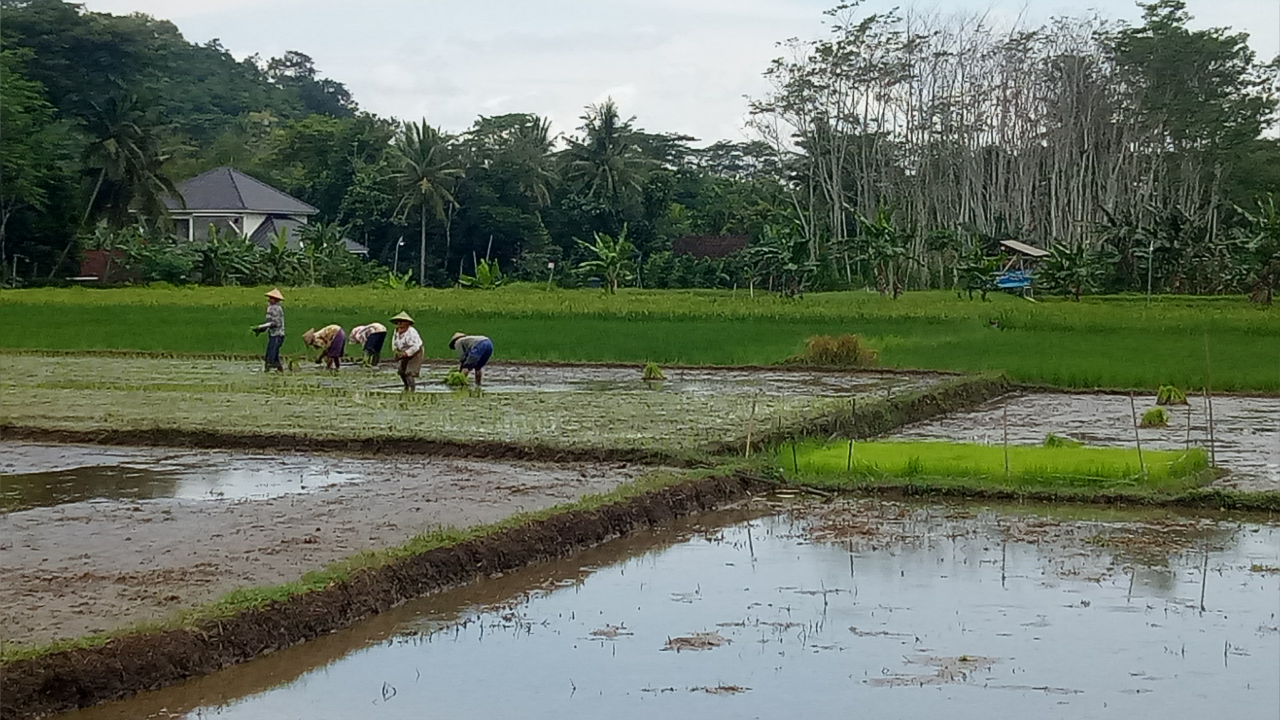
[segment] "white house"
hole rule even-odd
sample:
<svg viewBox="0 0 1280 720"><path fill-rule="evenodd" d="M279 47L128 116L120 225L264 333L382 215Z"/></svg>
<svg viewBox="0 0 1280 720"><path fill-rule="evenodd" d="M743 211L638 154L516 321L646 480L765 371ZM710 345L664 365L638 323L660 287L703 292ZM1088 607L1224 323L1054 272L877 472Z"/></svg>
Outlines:
<svg viewBox="0 0 1280 720"><path fill-rule="evenodd" d="M243 235L259 246L268 247L280 229L285 231L290 249L298 249L302 229L318 209L233 168L219 167L179 183L176 187L184 202L180 203L174 198L165 198L178 238L193 242L206 240L211 225L223 233L232 232ZM367 254L367 248L351 240L345 240L348 251L358 254Z"/></svg>

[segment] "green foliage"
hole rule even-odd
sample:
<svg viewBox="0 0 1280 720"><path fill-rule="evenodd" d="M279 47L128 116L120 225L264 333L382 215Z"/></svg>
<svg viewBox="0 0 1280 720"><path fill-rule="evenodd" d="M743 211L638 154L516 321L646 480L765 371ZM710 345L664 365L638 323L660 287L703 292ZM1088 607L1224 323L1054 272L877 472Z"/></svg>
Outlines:
<svg viewBox="0 0 1280 720"><path fill-rule="evenodd" d="M867 346L861 335L842 334L838 336L821 335L807 338L803 352L786 360L792 364L825 367L840 367L851 368L876 366L879 361L879 355L877 351Z"/></svg>
<svg viewBox="0 0 1280 720"><path fill-rule="evenodd" d="M398 274L387 270L386 274L380 277L375 280L375 286L379 288L393 290L409 290L418 286L412 279L412 271L406 271L402 274Z"/></svg>
<svg viewBox="0 0 1280 720"><path fill-rule="evenodd" d="M1074 300L1079 301L1083 294L1095 292L1099 289L1105 268L1099 256L1083 246L1071 247L1061 244L1055 244L1050 250L1050 255L1042 261L1036 275L1037 282L1047 291L1073 295Z"/></svg>
<svg viewBox="0 0 1280 720"><path fill-rule="evenodd" d="M1054 433L1050 433L1046 435L1043 446L1047 448L1073 448L1082 447L1083 443L1068 437L1060 436Z"/></svg>
<svg viewBox="0 0 1280 720"><path fill-rule="evenodd" d="M796 297L804 294L810 280L817 271L818 263L811 253L808 241L794 225L766 227L763 236L746 250L746 260L748 264L752 286L765 286L785 296Z"/></svg>
<svg viewBox="0 0 1280 720"><path fill-rule="evenodd" d="M1188 401L1185 393L1175 386L1169 385L1162 385L1158 387L1156 405L1166 406L1171 405L1187 405Z"/></svg>
<svg viewBox="0 0 1280 720"><path fill-rule="evenodd" d="M1169 417L1166 411L1160 407L1155 407L1144 411L1140 421L1140 427L1145 428L1161 428L1168 426Z"/></svg>
<svg viewBox="0 0 1280 720"><path fill-rule="evenodd" d="M616 293L620 283L632 280L634 264L631 258L636 248L626 239L627 229L625 225L616 238L604 233L596 232L594 245L581 240L577 241L579 245L594 254L592 258L581 262L578 266L579 272L596 273L603 277L603 287L606 293L611 295Z"/></svg>
<svg viewBox="0 0 1280 720"><path fill-rule="evenodd" d="M497 260L480 259L476 265L475 276L470 276L463 274L459 276L459 285L465 288L492 290L502 285L505 279L501 271Z"/></svg>
<svg viewBox="0 0 1280 720"><path fill-rule="evenodd" d="M457 370L450 370L441 381L445 386L456 389L468 387L469 383L468 376L462 372Z"/></svg>
<svg viewBox="0 0 1280 720"><path fill-rule="evenodd" d="M1000 267L998 257L986 255L981 245L975 244L970 252L962 258L957 268L957 273L960 284L957 288L957 297L962 290L968 293L968 297L971 301L974 293L978 292L983 301L987 300L988 294L996 289L995 279Z"/></svg>
<svg viewBox="0 0 1280 720"><path fill-rule="evenodd" d="M198 264L200 282L210 285L225 286L252 284L258 281L257 275L261 266L261 249L242 235L234 232L220 232L217 227L210 224L206 241L198 246Z"/></svg>
<svg viewBox="0 0 1280 720"><path fill-rule="evenodd" d="M650 361L645 364L642 373L642 379L647 382L658 381L662 381L666 379L660 366L654 362Z"/></svg>

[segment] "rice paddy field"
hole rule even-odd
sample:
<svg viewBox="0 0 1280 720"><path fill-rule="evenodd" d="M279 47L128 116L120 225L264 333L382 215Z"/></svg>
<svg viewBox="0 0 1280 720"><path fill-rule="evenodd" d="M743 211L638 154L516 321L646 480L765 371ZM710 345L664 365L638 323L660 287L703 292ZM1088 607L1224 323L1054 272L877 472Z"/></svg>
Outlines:
<svg viewBox="0 0 1280 720"><path fill-rule="evenodd" d="M771 365L799 352L806 338L820 334L860 333L878 353L882 367L1004 372L1015 382L1073 388L1151 388L1170 382L1191 390L1206 385L1206 341L1213 387L1223 391L1280 392L1280 309L1252 306L1240 297L1100 297L1076 303L1053 297L1036 302L996 294L987 302L958 299L950 292L913 292L894 300L863 292L812 294L796 300L728 291L623 291L611 297L596 291L551 290L519 284L492 291L286 288L287 354L302 355L301 332L332 322L349 327L407 310L416 318L431 357L448 357L447 339L457 329L494 337L498 359L521 360L734 365ZM262 341L247 330L261 321L263 288L136 288L103 290L73 288L0 291L0 349L252 355L261 353Z"/></svg>
<svg viewBox="0 0 1280 720"><path fill-rule="evenodd" d="M647 450L673 454L697 452L712 444L743 437L753 425L758 435L848 406L852 397L864 403L902 393L928 389L950 378L941 375L835 374L798 370L782 371L668 370L666 382L644 382L638 367L562 368L494 365L487 371L485 392L451 391L440 382L447 365L425 365L420 393L404 395L393 367L348 367L333 375L308 363L298 371L281 375L263 372L259 364L236 360L96 357L0 354L0 424L57 431L127 431L176 430L231 435L261 434L327 439L414 439L456 443L493 442L551 449Z"/></svg>

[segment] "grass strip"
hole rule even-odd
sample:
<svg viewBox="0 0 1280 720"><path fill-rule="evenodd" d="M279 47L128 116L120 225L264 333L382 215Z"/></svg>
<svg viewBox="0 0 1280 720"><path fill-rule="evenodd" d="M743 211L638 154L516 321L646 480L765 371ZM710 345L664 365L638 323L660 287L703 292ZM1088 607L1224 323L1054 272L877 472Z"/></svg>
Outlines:
<svg viewBox="0 0 1280 720"><path fill-rule="evenodd" d="M1209 475L1207 454L1197 447L1188 451L1145 451L1139 459L1138 451L1124 448L1011 446L1006 448L995 446L940 441L918 442L905 441L829 442L811 440L779 444L774 452L774 461L788 478L815 487L832 489L877 483L926 481L935 486L992 487L1019 490L1071 490L1104 491L1128 490L1174 494L1199 487Z"/></svg>

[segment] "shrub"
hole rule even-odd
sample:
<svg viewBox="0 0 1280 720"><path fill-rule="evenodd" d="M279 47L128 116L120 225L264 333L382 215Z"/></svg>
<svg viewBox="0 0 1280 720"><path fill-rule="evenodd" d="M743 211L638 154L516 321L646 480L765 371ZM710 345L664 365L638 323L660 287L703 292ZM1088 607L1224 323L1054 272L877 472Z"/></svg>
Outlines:
<svg viewBox="0 0 1280 720"><path fill-rule="evenodd" d="M818 335L808 338L805 343L805 349L799 354L788 359L788 363L812 366L831 367L870 367L878 364L878 352L865 344L865 340L859 335L844 334L839 336Z"/></svg>
<svg viewBox="0 0 1280 720"><path fill-rule="evenodd" d="M1176 387L1171 385L1161 385L1158 389L1157 397L1156 401L1157 405L1187 405L1188 403L1185 393Z"/></svg>
<svg viewBox="0 0 1280 720"><path fill-rule="evenodd" d="M1147 428L1154 428L1167 427L1169 418L1164 408L1156 407L1148 410L1143 413L1140 423L1140 427Z"/></svg>

